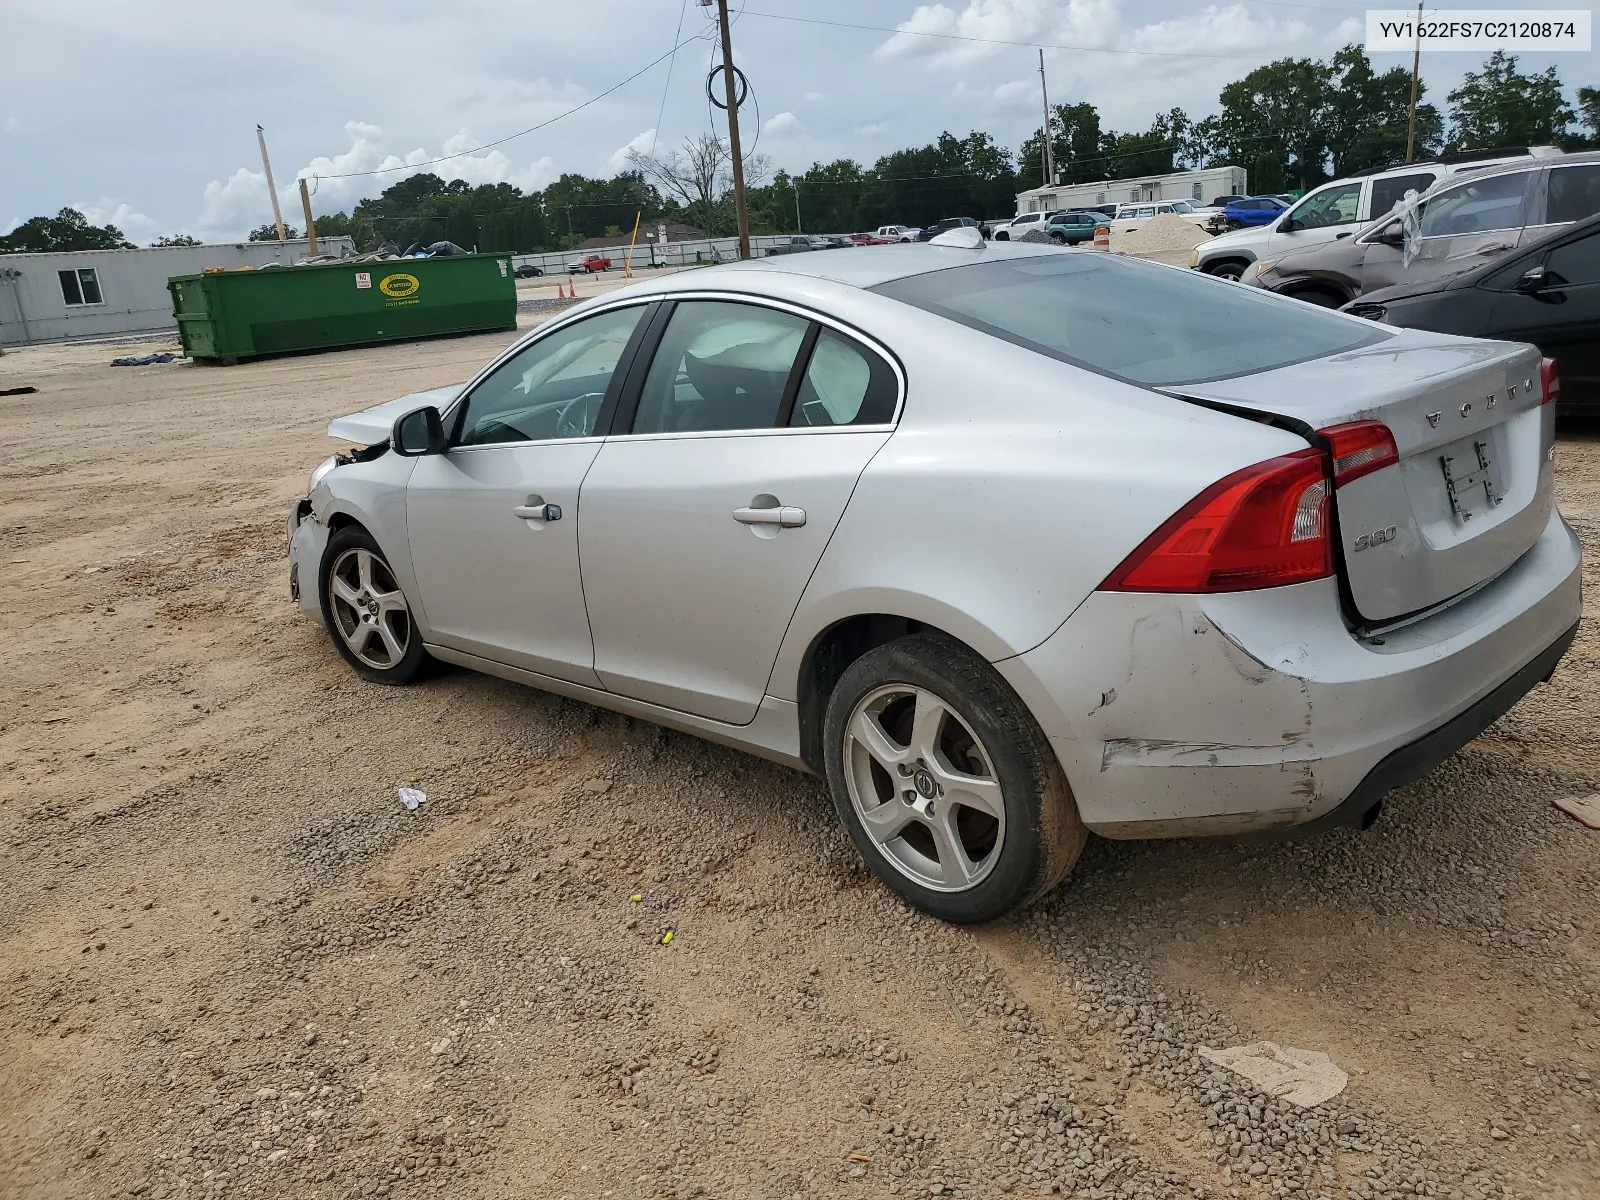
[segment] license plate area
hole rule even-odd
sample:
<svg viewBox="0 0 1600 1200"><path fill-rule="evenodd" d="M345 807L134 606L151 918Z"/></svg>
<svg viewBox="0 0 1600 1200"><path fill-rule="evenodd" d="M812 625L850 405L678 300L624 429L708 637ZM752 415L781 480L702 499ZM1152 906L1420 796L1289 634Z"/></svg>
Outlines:
<svg viewBox="0 0 1600 1200"><path fill-rule="evenodd" d="M1486 437L1456 443L1440 456L1440 463L1452 512L1458 521L1464 523L1500 504L1503 498L1499 470L1491 455L1490 444Z"/></svg>

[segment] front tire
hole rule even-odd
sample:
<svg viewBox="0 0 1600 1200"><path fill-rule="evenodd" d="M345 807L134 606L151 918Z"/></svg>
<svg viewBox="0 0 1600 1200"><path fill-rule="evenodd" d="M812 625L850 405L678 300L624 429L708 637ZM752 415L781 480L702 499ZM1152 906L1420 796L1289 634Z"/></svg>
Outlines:
<svg viewBox="0 0 1600 1200"><path fill-rule="evenodd" d="M329 539L318 576L323 618L337 649L354 670L369 681L389 685L405 685L417 679L430 661L400 585L377 543L365 529L352 525L337 530Z"/></svg>
<svg viewBox="0 0 1600 1200"><path fill-rule="evenodd" d="M1076 861L1087 837L1066 781L1045 736L1010 687L978 655L944 635L919 632L871 650L848 667L830 697L824 719L827 777L837 810L864 860L883 883L922 911L953 923L974 923L995 920L1055 886Z"/></svg>
<svg viewBox="0 0 1600 1200"><path fill-rule="evenodd" d="M1206 273L1218 278L1236 281L1240 279L1245 269L1245 265L1235 262L1226 262L1206 269Z"/></svg>

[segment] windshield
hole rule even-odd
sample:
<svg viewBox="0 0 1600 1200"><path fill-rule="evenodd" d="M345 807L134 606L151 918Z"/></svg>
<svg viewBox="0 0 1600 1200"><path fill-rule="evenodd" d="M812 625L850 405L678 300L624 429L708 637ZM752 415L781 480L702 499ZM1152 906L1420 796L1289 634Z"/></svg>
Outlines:
<svg viewBox="0 0 1600 1200"><path fill-rule="evenodd" d="M1362 327L1341 316L1267 293L1169 267L1088 253L1063 252L960 266L891 281L870 290L1041 353L1140 385L1168 386L1256 373L1369 345L1393 336L1377 327Z"/></svg>

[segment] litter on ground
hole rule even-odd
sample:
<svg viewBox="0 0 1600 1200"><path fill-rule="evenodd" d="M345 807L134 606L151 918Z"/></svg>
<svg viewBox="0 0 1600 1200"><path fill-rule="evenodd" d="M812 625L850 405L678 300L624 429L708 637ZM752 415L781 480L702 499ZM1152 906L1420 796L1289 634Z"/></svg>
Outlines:
<svg viewBox="0 0 1600 1200"><path fill-rule="evenodd" d="M1600 830L1600 793L1593 793L1587 796L1570 796L1557 798L1553 802L1556 807L1573 817L1589 829Z"/></svg>
<svg viewBox="0 0 1600 1200"><path fill-rule="evenodd" d="M177 356L172 353L161 352L147 355L141 357L127 356L116 358L111 361L112 366L139 366L173 362Z"/></svg>
<svg viewBox="0 0 1600 1200"><path fill-rule="evenodd" d="M1284 1099L1302 1108L1313 1107L1339 1094L1349 1081L1346 1073L1335 1065L1325 1053L1278 1046L1268 1040L1219 1050L1202 1047L1199 1052L1206 1060L1240 1074L1259 1086L1269 1096Z"/></svg>
<svg viewBox="0 0 1600 1200"><path fill-rule="evenodd" d="M404 786L397 789L397 798L408 811L414 811L427 800L426 793L419 789Z"/></svg>

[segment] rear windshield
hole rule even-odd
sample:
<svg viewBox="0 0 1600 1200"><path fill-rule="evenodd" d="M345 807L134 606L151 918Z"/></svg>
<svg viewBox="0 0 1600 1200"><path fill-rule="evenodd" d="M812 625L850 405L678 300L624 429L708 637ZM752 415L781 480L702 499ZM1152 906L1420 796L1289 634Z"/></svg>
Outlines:
<svg viewBox="0 0 1600 1200"><path fill-rule="evenodd" d="M1261 372L1370 345L1392 336L1386 331L1250 287L1212 279L1188 271L1087 251L1062 252L971 264L893 280L870 290L1033 350L1125 381L1148 386L1171 386Z"/></svg>

